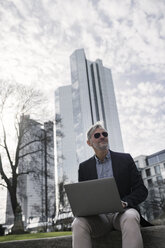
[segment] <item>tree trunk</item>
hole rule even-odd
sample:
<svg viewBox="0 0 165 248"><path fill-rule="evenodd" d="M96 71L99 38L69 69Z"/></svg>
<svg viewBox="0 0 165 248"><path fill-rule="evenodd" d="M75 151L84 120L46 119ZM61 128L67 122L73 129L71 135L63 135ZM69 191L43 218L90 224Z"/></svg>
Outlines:
<svg viewBox="0 0 165 248"><path fill-rule="evenodd" d="M16 191L15 190L13 191L14 190L9 190L11 202L14 218L14 225L12 229L12 233L15 234L19 234L24 233L24 227L22 219L22 212L21 207L18 202L17 199Z"/></svg>
<svg viewBox="0 0 165 248"><path fill-rule="evenodd" d="M24 227L22 219L22 214L21 207L18 203L15 213L14 218L14 225L12 229L12 233L15 234L19 234L24 233Z"/></svg>

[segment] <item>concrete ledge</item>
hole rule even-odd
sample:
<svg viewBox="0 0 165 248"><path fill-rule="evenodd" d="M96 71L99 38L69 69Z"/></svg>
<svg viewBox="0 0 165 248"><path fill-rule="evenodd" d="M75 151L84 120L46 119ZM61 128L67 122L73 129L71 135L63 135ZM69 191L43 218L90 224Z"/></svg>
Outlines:
<svg viewBox="0 0 165 248"><path fill-rule="evenodd" d="M165 227L164 225L162 226L157 226L141 228L143 239L144 244L144 248L165 248ZM104 237L97 239L93 240L93 247L96 248L109 248L107 247L116 248L122 248L121 237L121 233L118 231L113 231L108 235Z"/></svg>
<svg viewBox="0 0 165 248"><path fill-rule="evenodd" d="M19 241L1 242L0 244L0 248L71 248L72 246L72 241L71 236L63 236L63 237L45 238L41 239L25 240Z"/></svg>
<svg viewBox="0 0 165 248"><path fill-rule="evenodd" d="M48 248L71 248L72 246L71 242L72 244L71 236L62 236L64 237L47 238L41 239L27 240L19 241L1 242L0 244L0 248L43 248L41 247ZM165 246L165 226L153 226L155 227L150 227L142 228L142 234L144 242L144 248L164 248ZM121 233L117 231L113 231L108 235L104 237L97 239L93 240L93 247L96 248L109 248L107 247L116 248L121 248Z"/></svg>

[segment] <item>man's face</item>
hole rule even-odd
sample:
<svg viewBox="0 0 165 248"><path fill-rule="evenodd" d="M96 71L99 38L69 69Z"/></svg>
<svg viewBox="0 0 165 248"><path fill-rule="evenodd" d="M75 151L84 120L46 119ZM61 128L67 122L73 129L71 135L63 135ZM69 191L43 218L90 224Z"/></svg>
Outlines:
<svg viewBox="0 0 165 248"><path fill-rule="evenodd" d="M108 149L108 134L107 137L105 137L107 133L107 131L105 129L99 128L95 130L92 134L91 139L87 141L88 145L92 147L93 147L94 151L95 150L103 151Z"/></svg>

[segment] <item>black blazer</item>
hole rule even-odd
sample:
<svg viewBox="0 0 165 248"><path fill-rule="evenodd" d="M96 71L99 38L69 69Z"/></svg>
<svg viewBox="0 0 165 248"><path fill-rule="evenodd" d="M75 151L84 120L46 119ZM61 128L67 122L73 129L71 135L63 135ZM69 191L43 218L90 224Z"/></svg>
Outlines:
<svg viewBox="0 0 165 248"><path fill-rule="evenodd" d="M136 166L130 154L113 152L114 151L110 151L112 162L113 173L119 192L121 199L122 200L127 202L129 207L137 209L139 212L139 209L138 204L139 204L145 200L148 194L148 191L144 184L140 174L136 167ZM78 176L79 181L91 180L96 179L98 178L97 173L96 166L96 162L95 155L87 160L81 163L80 162ZM144 227L149 225L148 221L147 224L143 223L142 223ZM141 218L142 222L145 221L145 220Z"/></svg>

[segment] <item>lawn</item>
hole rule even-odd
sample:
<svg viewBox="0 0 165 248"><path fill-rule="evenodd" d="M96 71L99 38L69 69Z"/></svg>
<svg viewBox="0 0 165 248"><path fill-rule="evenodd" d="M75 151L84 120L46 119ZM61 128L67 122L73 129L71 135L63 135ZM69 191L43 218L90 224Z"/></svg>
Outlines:
<svg viewBox="0 0 165 248"><path fill-rule="evenodd" d="M71 232L49 232L47 233L34 233L26 234L12 235L0 236L0 242L9 241L18 240L33 239L43 238L52 237L63 236L67 235L71 235Z"/></svg>

